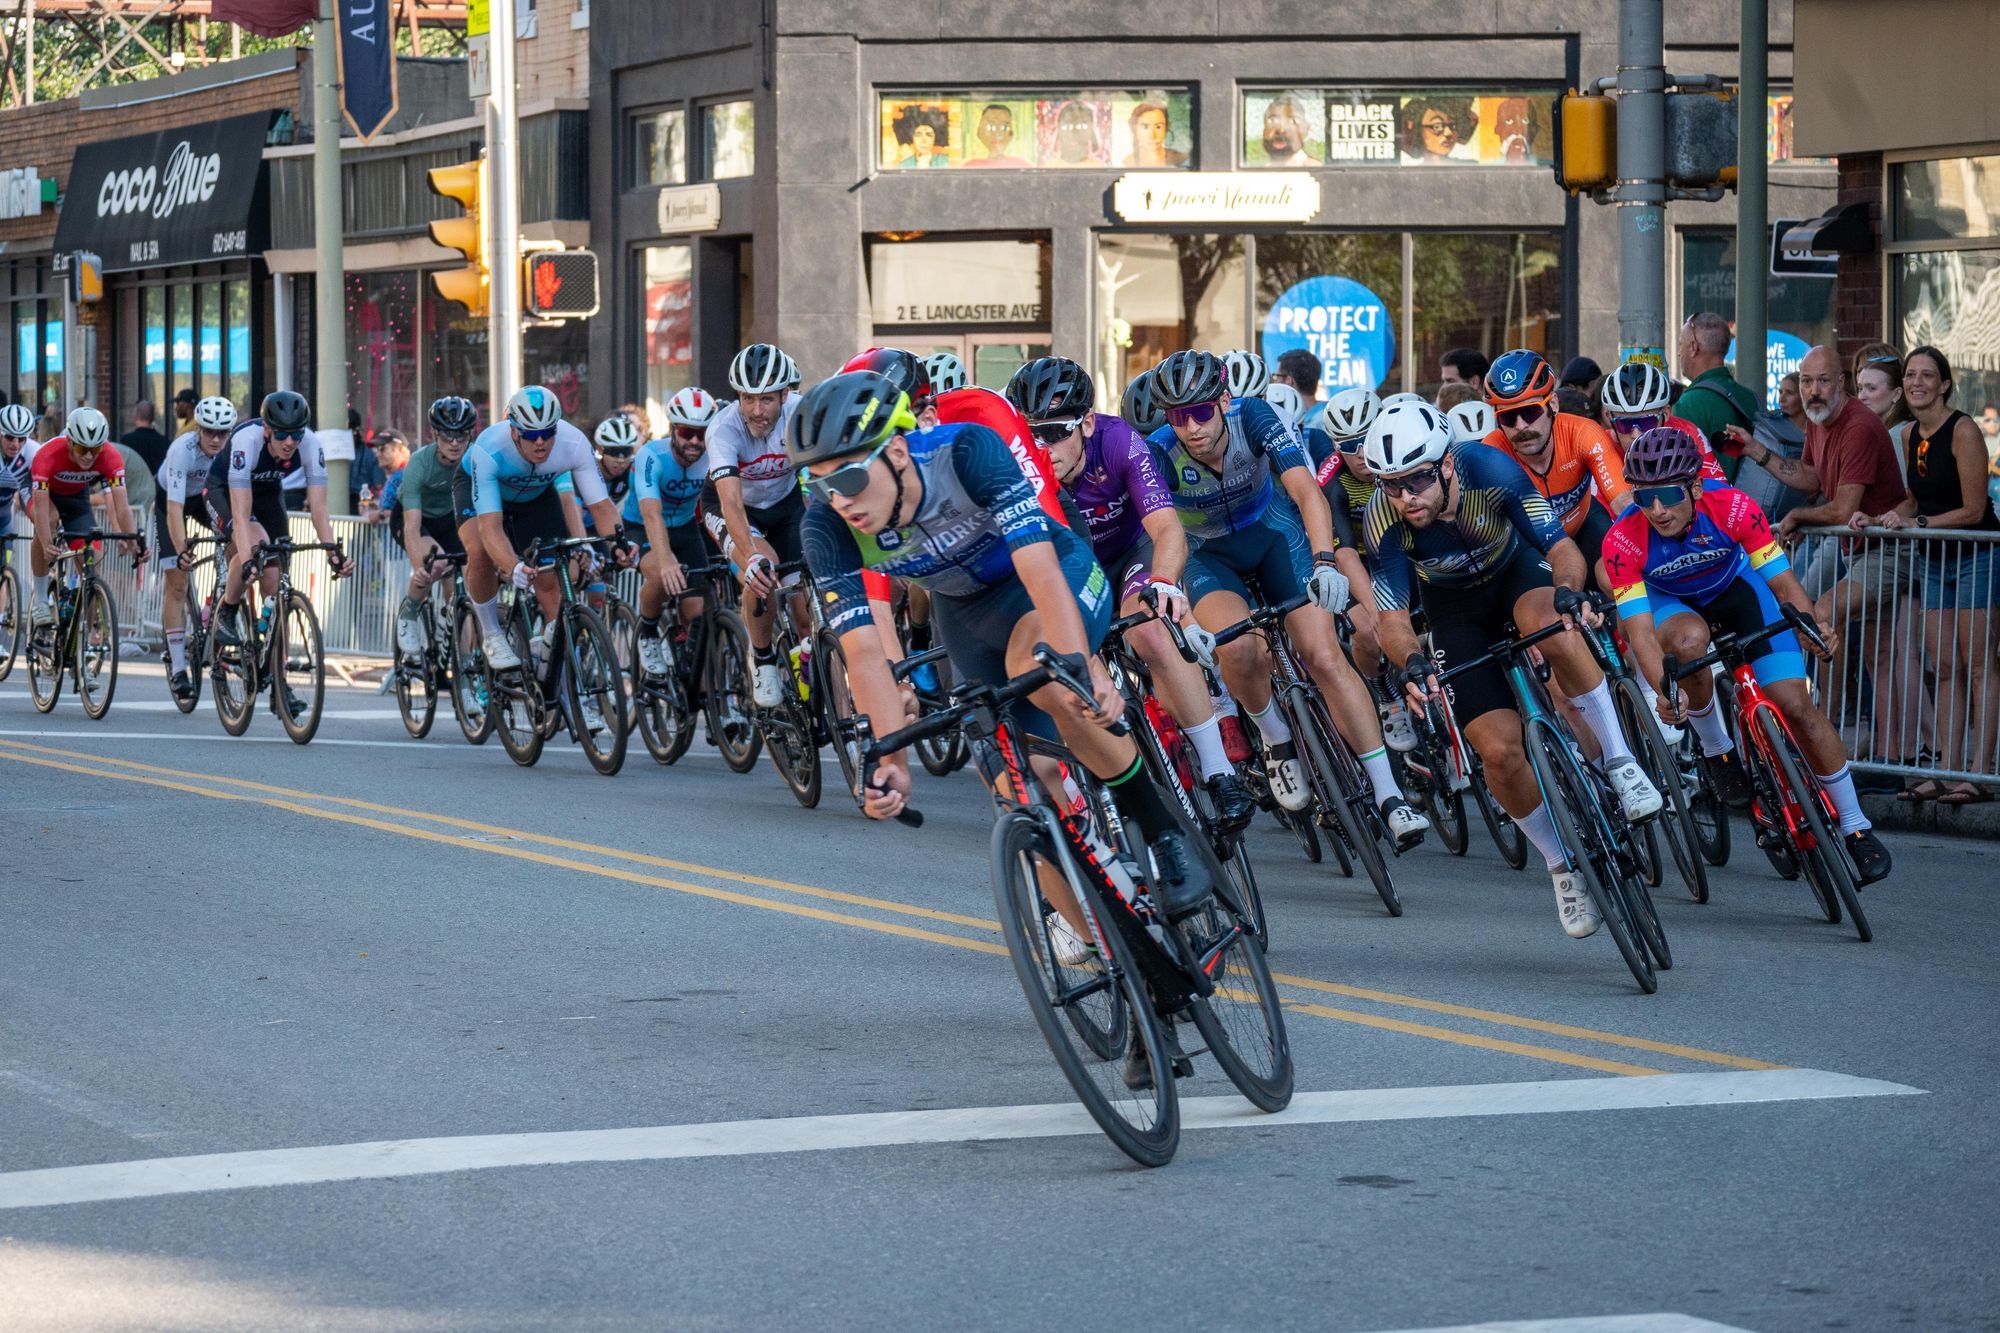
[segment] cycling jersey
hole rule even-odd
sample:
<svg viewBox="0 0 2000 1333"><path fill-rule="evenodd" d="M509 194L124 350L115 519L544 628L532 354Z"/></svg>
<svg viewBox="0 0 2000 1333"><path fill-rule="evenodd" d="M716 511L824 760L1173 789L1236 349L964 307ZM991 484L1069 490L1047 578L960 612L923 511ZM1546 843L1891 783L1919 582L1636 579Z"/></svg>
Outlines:
<svg viewBox="0 0 2000 1333"><path fill-rule="evenodd" d="M1191 535L1205 539L1225 536L1259 523L1278 492L1276 476L1292 468L1308 466L1304 450L1277 412L1261 398L1234 399L1225 417L1226 445L1219 469L1196 461L1167 425L1148 438L1178 514Z"/></svg>
<svg viewBox="0 0 2000 1333"><path fill-rule="evenodd" d="M33 441L26 441L12 459L0 459L0 534L10 533L16 506L32 489L32 464L38 448Z"/></svg>
<svg viewBox="0 0 2000 1333"><path fill-rule="evenodd" d="M105 488L123 487L125 472L122 455L107 444L89 465L78 464L72 457L67 436L57 436L49 441L35 454L30 471L33 493L49 492L56 500L84 496L91 486L101 483Z"/></svg>
<svg viewBox="0 0 2000 1333"><path fill-rule="evenodd" d="M199 431L189 430L177 436L171 443L155 477L162 503L180 503L185 507L200 499L216 456L201 449Z"/></svg>
<svg viewBox="0 0 2000 1333"><path fill-rule="evenodd" d="M451 518L455 512L452 498L453 478L462 464L448 464L439 458L435 443L418 448L401 472L394 503L406 510L417 508L426 518Z"/></svg>
<svg viewBox="0 0 2000 1333"><path fill-rule="evenodd" d="M1365 512L1377 489L1374 479L1361 477L1343 461L1344 457L1328 439L1323 451L1315 445L1312 455L1316 479L1329 504L1337 546L1345 546L1366 553L1361 537Z"/></svg>
<svg viewBox="0 0 2000 1333"><path fill-rule="evenodd" d="M691 523L696 519L697 505L707 478L707 457L701 455L691 464L683 465L675 455L670 439L649 440L638 452L630 476L633 480L624 500L623 521L637 528L643 525L641 500L654 500L660 503L662 521L670 530Z"/></svg>
<svg viewBox="0 0 2000 1333"><path fill-rule="evenodd" d="M1614 496L1621 496L1629 489L1623 475L1622 454L1610 433L1591 419L1575 414L1556 412L1545 456L1551 460L1546 473L1538 473L1518 454L1503 431L1497 428L1485 437L1484 443L1497 449L1518 464L1534 487L1544 496L1568 535L1576 536L1587 517L1594 483L1602 505L1608 510Z"/></svg>
<svg viewBox="0 0 2000 1333"><path fill-rule="evenodd" d="M607 494L589 441L578 428L566 421L558 421L552 448L544 462L529 464L513 441L511 424L504 419L483 429L466 451L459 470L471 479L472 507L475 514L503 513L503 506L517 505L536 498L553 486L559 493L573 491L585 506L606 500Z"/></svg>
<svg viewBox="0 0 2000 1333"><path fill-rule="evenodd" d="M1134 546L1144 534L1143 519L1152 513L1173 508L1173 502L1149 444L1119 417L1098 412L1095 428L1085 442L1081 468L1070 488L1074 502L1085 518L1091 544L1101 561L1107 564Z"/></svg>
<svg viewBox="0 0 2000 1333"><path fill-rule="evenodd" d="M709 476L736 475L741 481L743 502L746 507L768 508L778 504L798 486L784 443L789 422L802 396L796 392L787 394L771 431L763 436L753 436L742 417L740 403L732 402L721 408L708 424L706 465Z"/></svg>
<svg viewBox="0 0 2000 1333"><path fill-rule="evenodd" d="M306 430L289 457L281 459L271 452L261 419L252 417L238 425L231 434L227 446L215 455L210 465L205 489L249 490L260 495L279 495L295 473L303 476L305 486L324 488L328 477L321 445L314 431Z"/></svg>
<svg viewBox="0 0 2000 1333"><path fill-rule="evenodd" d="M1651 613L1649 593L1663 594L1677 602L1700 606L1712 601L1740 576L1754 570L1768 583L1790 567L1772 532L1766 515L1751 497L1727 486L1700 492L1695 499L1693 521L1682 535L1673 539L1656 532L1641 511L1630 510L1612 528L1604 543L1604 560L1621 617Z"/></svg>
<svg viewBox="0 0 2000 1333"><path fill-rule="evenodd" d="M1363 536L1374 563L1374 590L1379 610L1408 610L1412 604L1412 580L1445 587L1462 587L1483 582L1507 564L1525 540L1544 556L1567 537L1548 501L1520 467L1502 451L1480 445L1462 444L1450 446L1459 492L1456 511L1419 530L1404 524L1385 493L1378 490L1364 514Z"/></svg>
<svg viewBox="0 0 2000 1333"><path fill-rule="evenodd" d="M634 468L628 468L624 473L616 477L605 476L600 469L599 476L606 490L606 497L622 517L632 491ZM589 509L585 508L582 515L583 523L586 533L595 535L595 520Z"/></svg>
<svg viewBox="0 0 2000 1333"><path fill-rule="evenodd" d="M938 395L935 404L940 424L975 424L987 427L1000 436L1032 484L1038 503L1054 522L1069 525L1060 503L1060 490L1048 449L1036 440L1026 420L1005 396L980 386L969 386Z"/></svg>

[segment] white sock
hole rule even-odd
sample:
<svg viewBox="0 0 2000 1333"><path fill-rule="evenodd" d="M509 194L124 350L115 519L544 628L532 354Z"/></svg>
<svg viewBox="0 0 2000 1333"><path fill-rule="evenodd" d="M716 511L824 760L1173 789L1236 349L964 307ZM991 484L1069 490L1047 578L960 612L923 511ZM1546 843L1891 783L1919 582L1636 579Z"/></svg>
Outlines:
<svg viewBox="0 0 2000 1333"><path fill-rule="evenodd" d="M1605 766L1609 768L1632 759L1630 748L1620 726L1608 682L1601 679L1597 686L1572 701L1598 742Z"/></svg>
<svg viewBox="0 0 2000 1333"><path fill-rule="evenodd" d="M1712 758L1733 750L1733 742L1719 712L1716 698L1712 695L1706 708L1698 710L1690 707L1687 711L1688 720L1698 739L1704 756Z"/></svg>
<svg viewBox="0 0 2000 1333"><path fill-rule="evenodd" d="M1266 704L1262 712L1248 711L1247 715L1267 745L1276 746L1291 742L1292 733L1287 722L1275 706L1275 697Z"/></svg>
<svg viewBox="0 0 2000 1333"><path fill-rule="evenodd" d="M1229 760L1219 730L1219 721L1211 716L1195 726L1182 725L1181 731L1195 747L1204 780L1234 770Z"/></svg>
<svg viewBox="0 0 2000 1333"><path fill-rule="evenodd" d="M1843 763L1835 773L1819 775L1819 780L1834 803L1842 836L1869 829L1873 824L1862 811L1849 765Z"/></svg>
<svg viewBox="0 0 2000 1333"><path fill-rule="evenodd" d="M178 673L186 670L185 633L184 629L172 629L165 632L166 645L170 658L172 671Z"/></svg>
<svg viewBox="0 0 2000 1333"><path fill-rule="evenodd" d="M1385 747L1380 747L1358 757L1370 781L1378 807L1385 801L1393 797L1402 797L1403 793L1395 778Z"/></svg>
<svg viewBox="0 0 2000 1333"><path fill-rule="evenodd" d="M29 578L28 582L30 590L31 602L31 607L38 607L44 604L47 594L47 578Z"/></svg>
<svg viewBox="0 0 2000 1333"><path fill-rule="evenodd" d="M496 597L482 602L476 601L472 604L483 636L497 637L501 634Z"/></svg>
<svg viewBox="0 0 2000 1333"><path fill-rule="evenodd" d="M1551 816L1544 802L1527 816L1514 819L1516 825L1544 857L1547 868L1553 873L1566 867L1567 859Z"/></svg>

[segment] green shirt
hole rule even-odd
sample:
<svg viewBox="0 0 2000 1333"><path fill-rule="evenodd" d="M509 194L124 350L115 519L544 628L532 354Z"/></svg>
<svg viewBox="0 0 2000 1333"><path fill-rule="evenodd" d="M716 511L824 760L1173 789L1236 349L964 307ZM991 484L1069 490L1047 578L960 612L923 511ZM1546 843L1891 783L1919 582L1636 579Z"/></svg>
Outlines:
<svg viewBox="0 0 2000 1333"><path fill-rule="evenodd" d="M1754 394L1731 377L1726 368L1716 367L1695 377L1673 407L1673 413L1701 429L1733 485L1740 460L1729 455L1720 445L1725 427L1735 424L1748 431L1754 428L1758 407Z"/></svg>
<svg viewBox="0 0 2000 1333"><path fill-rule="evenodd" d="M451 517L454 508L452 496L453 478L459 468L438 461L436 444L429 444L413 453L404 470L398 494L398 501L406 511L418 507L426 517Z"/></svg>

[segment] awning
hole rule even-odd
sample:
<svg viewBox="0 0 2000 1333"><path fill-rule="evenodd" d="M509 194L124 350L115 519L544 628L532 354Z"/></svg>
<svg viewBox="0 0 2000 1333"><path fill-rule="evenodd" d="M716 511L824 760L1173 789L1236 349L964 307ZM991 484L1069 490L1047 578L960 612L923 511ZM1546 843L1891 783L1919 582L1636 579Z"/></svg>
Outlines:
<svg viewBox="0 0 2000 1333"><path fill-rule="evenodd" d="M54 243L56 252L90 251L100 256L104 273L240 258L261 252L267 247L268 211L262 152L274 113L259 113L81 146L76 151Z"/></svg>
<svg viewBox="0 0 2000 1333"><path fill-rule="evenodd" d="M1875 245L1866 205L1861 202L1831 208L1821 216L1798 223L1784 233L1782 247L1787 250L1829 254L1859 254L1872 252Z"/></svg>

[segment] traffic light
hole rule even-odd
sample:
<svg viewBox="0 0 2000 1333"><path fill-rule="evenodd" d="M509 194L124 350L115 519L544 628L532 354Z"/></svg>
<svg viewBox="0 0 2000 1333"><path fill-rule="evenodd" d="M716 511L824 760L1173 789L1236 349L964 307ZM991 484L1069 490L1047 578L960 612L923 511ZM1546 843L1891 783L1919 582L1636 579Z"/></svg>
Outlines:
<svg viewBox="0 0 2000 1333"><path fill-rule="evenodd" d="M1554 173L1557 184L1574 195L1612 187L1617 182L1617 135L1615 99L1600 94L1579 94L1573 90L1556 101Z"/></svg>
<svg viewBox="0 0 2000 1333"><path fill-rule="evenodd" d="M587 250L540 251L529 255L524 263L523 286L523 312L532 317L556 319L584 318L594 315L599 307L597 255Z"/></svg>
<svg viewBox="0 0 2000 1333"><path fill-rule="evenodd" d="M1669 185L1695 191L1718 185L1732 189L1736 185L1738 137L1736 89L1728 88L1712 91L1669 92L1665 102L1666 175Z"/></svg>
<svg viewBox="0 0 2000 1333"><path fill-rule="evenodd" d="M96 253L78 252L71 256L70 275L73 299L80 304L88 304L100 301L103 297L102 260Z"/></svg>
<svg viewBox="0 0 2000 1333"><path fill-rule="evenodd" d="M430 280L440 297L463 304L471 316L482 319L488 312L489 264L486 252L483 217L487 186L485 161L477 160L456 165L429 169L427 173L428 187L436 194L459 203L465 210L465 216L434 221L429 224L430 237L439 245L462 252L468 261L464 267L434 271Z"/></svg>

